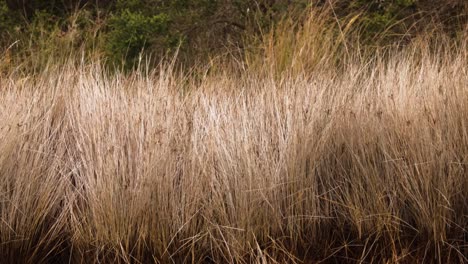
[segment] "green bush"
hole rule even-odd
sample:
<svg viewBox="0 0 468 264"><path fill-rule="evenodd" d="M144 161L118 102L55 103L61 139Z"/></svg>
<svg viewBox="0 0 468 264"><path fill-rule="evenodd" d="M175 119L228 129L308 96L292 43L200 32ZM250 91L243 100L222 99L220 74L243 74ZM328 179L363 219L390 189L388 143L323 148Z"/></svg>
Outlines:
<svg viewBox="0 0 468 264"><path fill-rule="evenodd" d="M147 16L140 12L131 11L126 9L113 16L112 16L109 22L109 31L106 38L107 45L105 46L108 57L114 62L123 61L127 66L135 63L142 51L149 48L153 50L157 50L161 51L171 43L171 37L168 29L169 19L167 15L163 14L153 15Z"/></svg>

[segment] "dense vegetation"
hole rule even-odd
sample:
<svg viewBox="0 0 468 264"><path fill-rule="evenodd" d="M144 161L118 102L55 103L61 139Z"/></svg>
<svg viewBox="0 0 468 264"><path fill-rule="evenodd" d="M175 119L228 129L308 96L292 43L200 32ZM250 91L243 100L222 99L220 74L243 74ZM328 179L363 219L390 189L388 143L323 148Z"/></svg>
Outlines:
<svg viewBox="0 0 468 264"><path fill-rule="evenodd" d="M10 53L20 54L19 60L24 61L25 57L30 58L32 54L43 53L45 58L55 55L62 55L64 50L80 50L105 59L112 64L134 65L139 59L142 52L151 54L157 62L163 55L179 50L180 58L186 63L200 60L226 53L238 53L254 47L261 37L285 19L291 19L300 24L310 7L318 9L333 9L329 12L328 25L337 23L343 26L336 31L342 30L347 26L352 36L368 46L384 46L394 43L403 44L420 33L442 29L456 37L466 25L468 5L466 1L458 0L433 1L427 0L326 0L318 1L296 0L140 0L104 0L90 1L78 0L56 1L34 0L7 0L0 2L0 43L4 50L9 47ZM39 57L32 65L43 63Z"/></svg>
<svg viewBox="0 0 468 264"><path fill-rule="evenodd" d="M466 1L395 0L391 1L200 0L14 1L0 1L0 263L428 263L468 263L468 37Z"/></svg>

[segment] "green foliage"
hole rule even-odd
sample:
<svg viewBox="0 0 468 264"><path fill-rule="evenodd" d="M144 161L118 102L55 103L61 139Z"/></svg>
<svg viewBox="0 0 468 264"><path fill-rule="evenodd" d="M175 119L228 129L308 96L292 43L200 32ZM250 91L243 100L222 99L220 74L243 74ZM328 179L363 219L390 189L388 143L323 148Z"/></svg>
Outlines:
<svg viewBox="0 0 468 264"><path fill-rule="evenodd" d="M362 12L361 20L361 24L363 28L362 33L363 41L375 43L373 42L380 41L376 38L391 36L397 34L404 34L405 29L404 24L398 22L406 19L415 13L416 0L394 0L390 1L386 0L381 1L373 0L359 0L351 2L350 6L344 9L344 13L355 12ZM383 31L388 33L386 35L382 36Z"/></svg>
<svg viewBox="0 0 468 264"><path fill-rule="evenodd" d="M150 47L154 50L158 45L162 49L171 43L171 37L168 30L169 19L166 14L149 15L145 15L141 12L124 9L124 10L115 15L112 16L109 22L109 31L106 39L107 43L106 47L106 51L110 59L115 62L121 60L122 60L128 65L134 64L143 50Z"/></svg>
<svg viewBox="0 0 468 264"><path fill-rule="evenodd" d="M117 63L122 62L127 68L133 66L138 60L142 51L150 52L154 54L159 55L175 50L178 46L182 44L181 49L187 53L198 50L190 47L195 47L199 36L206 32L211 32L213 28L209 28L210 21L222 5L215 0L169 0L165 1L155 0L131 0L127 1L123 0L117 0L110 13L108 22L108 26L105 33L107 43L105 46L106 54L112 63ZM206 42L205 45L197 45L201 48L205 49L208 45ZM207 36L203 36L203 41L206 41ZM200 30L206 31L200 35ZM214 40L214 36L210 36Z"/></svg>
<svg viewBox="0 0 468 264"><path fill-rule="evenodd" d="M446 29L454 31L458 28L462 29L466 23L467 5L465 0L426 1L420 0L341 0L335 1L285 0L94 0L65 0L57 1L35 0L0 0L0 51L17 41L15 53L22 54L44 53L44 60L52 54L78 48L97 50L99 56L105 56L111 64L123 64L127 68L133 66L138 60L142 51L154 54L153 58L159 59L161 55L179 48L179 58L185 62L191 62L223 54L244 51L257 45L286 18L301 24L301 14L310 7L330 10L330 2L334 7L327 19L328 24L323 26L337 31L359 32L360 43L378 46L390 43L405 37L411 37L421 32L421 25L430 24L434 21L445 21ZM333 26L337 21L341 21L342 28L337 29ZM19 61L26 59L23 54ZM421 14L429 14L425 19Z"/></svg>

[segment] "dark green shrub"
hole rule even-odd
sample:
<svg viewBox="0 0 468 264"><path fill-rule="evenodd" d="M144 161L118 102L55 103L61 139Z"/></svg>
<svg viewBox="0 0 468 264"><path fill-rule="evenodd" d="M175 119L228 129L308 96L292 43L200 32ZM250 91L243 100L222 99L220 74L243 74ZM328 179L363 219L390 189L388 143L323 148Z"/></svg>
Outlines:
<svg viewBox="0 0 468 264"><path fill-rule="evenodd" d="M106 51L109 57L113 62L124 61L127 66L135 63L142 51L149 48L152 50L162 51L171 41L171 37L168 31L169 18L166 14L149 15L145 15L141 12L126 9L112 16L109 22L109 31L106 38Z"/></svg>

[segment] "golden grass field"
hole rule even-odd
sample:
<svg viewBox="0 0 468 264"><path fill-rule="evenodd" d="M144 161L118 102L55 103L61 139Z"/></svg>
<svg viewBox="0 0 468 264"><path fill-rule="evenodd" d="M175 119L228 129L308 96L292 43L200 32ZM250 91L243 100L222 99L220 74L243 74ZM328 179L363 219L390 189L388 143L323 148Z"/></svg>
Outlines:
<svg viewBox="0 0 468 264"><path fill-rule="evenodd" d="M271 70L267 62L264 72L219 70L197 78L185 77L167 65L151 71L138 71L128 74L110 74L98 63L52 65L30 76L13 71L0 77L0 263L468 263L468 54L466 42L449 48L444 41L432 46L416 45L395 51L364 58L352 57L337 68L323 56L312 70L303 71L296 65L293 72Z"/></svg>

